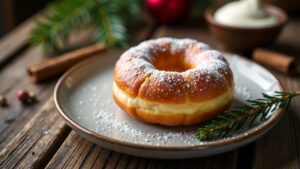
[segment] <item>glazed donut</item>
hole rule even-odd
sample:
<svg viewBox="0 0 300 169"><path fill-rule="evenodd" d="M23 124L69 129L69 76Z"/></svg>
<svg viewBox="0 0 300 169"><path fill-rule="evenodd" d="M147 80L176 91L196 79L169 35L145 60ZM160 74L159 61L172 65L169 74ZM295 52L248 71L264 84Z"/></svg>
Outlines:
<svg viewBox="0 0 300 169"><path fill-rule="evenodd" d="M114 71L113 98L119 107L132 116L145 122L170 126L189 125L195 124L206 121L215 117L219 114L228 109L231 104L233 96L233 74L227 62L220 52L210 49L209 45L193 40L189 39L159 38L158 39L150 40L143 42L137 46L131 48L122 54L115 66Z"/></svg>

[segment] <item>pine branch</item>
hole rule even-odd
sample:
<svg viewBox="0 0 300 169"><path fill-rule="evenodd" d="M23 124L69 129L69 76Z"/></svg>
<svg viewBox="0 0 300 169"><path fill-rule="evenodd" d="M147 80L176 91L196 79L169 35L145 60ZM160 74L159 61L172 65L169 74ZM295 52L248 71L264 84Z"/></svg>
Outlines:
<svg viewBox="0 0 300 169"><path fill-rule="evenodd" d="M231 135L235 131L237 131L244 127L250 128L255 125L254 123L256 119L262 121L266 121L271 116L268 116L270 112L273 112L278 109L286 106L287 107L289 106L292 99L296 96L300 96L300 92L295 92L291 93L287 92L276 92L274 96L271 96L263 93L263 98L254 100L247 100L248 104L243 105L245 106L238 107L231 111L227 111L220 115L215 119L210 122L199 128L196 134L199 140L206 141L227 136Z"/></svg>
<svg viewBox="0 0 300 169"><path fill-rule="evenodd" d="M121 47L125 45L127 41L127 37L125 24L126 24L135 19L140 10L140 5L139 0L131 0L127 1L119 0L65 0L56 2L51 5L47 9L43 19L43 21L38 21L36 26L31 33L30 40L33 45L37 45L42 44L46 51L58 50L60 42L66 43L72 31L80 31L83 25L89 25L96 28L95 33L95 38L96 42L106 43L110 48Z"/></svg>
<svg viewBox="0 0 300 169"><path fill-rule="evenodd" d="M142 2L141 0L125 0L127 1L121 0L113 0L117 3L115 4L119 4L118 6L117 15L122 17L125 24L128 24L125 26L131 26L135 24L139 15L141 10Z"/></svg>
<svg viewBox="0 0 300 169"><path fill-rule="evenodd" d="M121 47L125 46L127 40L126 31L124 24L119 16L115 14L114 7L109 7L114 4L109 4L109 2L107 3L97 3L97 8L94 10L92 15L96 17L91 18L93 23L96 27L95 38L97 42L101 42L106 44L109 48L117 47Z"/></svg>
<svg viewBox="0 0 300 169"><path fill-rule="evenodd" d="M71 31L76 30L78 31L81 26L88 21L90 17L90 12L89 14L90 9L94 6L93 0L65 0L63 1L54 3L50 5L44 16L43 21L38 21L36 27L32 30L30 39L31 43L35 45L39 44L43 44L45 50L57 50L60 39L64 42L66 42L68 38Z"/></svg>

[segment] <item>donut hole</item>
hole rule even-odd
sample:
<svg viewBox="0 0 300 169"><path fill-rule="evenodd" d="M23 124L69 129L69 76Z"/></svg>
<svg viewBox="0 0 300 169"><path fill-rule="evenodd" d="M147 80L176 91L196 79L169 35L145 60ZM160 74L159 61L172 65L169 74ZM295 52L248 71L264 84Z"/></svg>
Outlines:
<svg viewBox="0 0 300 169"><path fill-rule="evenodd" d="M153 64L156 69L163 71L170 71L179 72L183 72L187 70L192 68L192 66L185 62L185 57L183 53L177 53L173 54L166 52L162 52L164 53L160 53L154 56L154 64Z"/></svg>

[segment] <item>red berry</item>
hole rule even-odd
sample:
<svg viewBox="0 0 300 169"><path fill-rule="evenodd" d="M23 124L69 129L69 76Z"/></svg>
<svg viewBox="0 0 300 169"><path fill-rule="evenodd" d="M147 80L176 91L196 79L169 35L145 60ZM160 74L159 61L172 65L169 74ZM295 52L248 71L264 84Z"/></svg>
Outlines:
<svg viewBox="0 0 300 169"><path fill-rule="evenodd" d="M30 95L29 95L28 91L24 90L19 90L17 93L17 97L20 101L25 103L26 102L30 99Z"/></svg>

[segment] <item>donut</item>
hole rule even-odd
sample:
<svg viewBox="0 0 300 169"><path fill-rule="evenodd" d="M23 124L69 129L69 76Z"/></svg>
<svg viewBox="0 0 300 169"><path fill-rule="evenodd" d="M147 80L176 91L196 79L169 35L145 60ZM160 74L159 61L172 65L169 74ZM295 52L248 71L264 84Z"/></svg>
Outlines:
<svg viewBox="0 0 300 169"><path fill-rule="evenodd" d="M212 49L206 44L190 39L159 38L143 42L136 46L131 48L122 54L116 63L114 69L113 98L119 107L133 117L144 122L172 126L191 125L207 121L215 117L230 107L233 97L233 90L234 86L233 79L233 75L228 63L221 53Z"/></svg>

